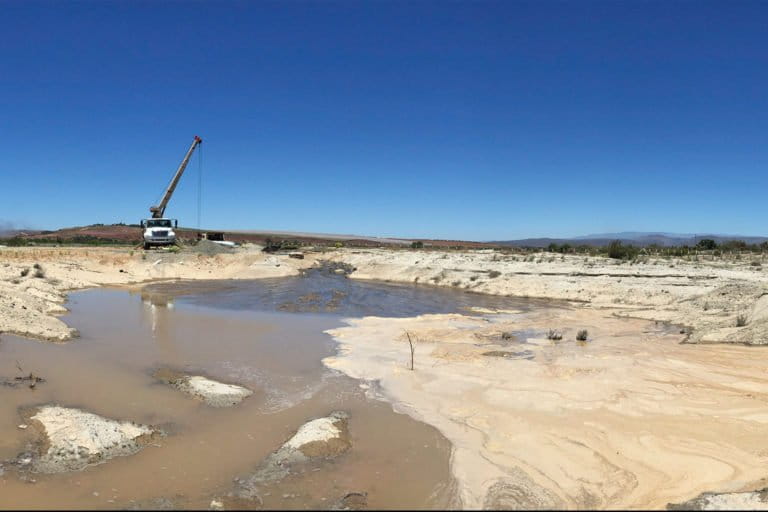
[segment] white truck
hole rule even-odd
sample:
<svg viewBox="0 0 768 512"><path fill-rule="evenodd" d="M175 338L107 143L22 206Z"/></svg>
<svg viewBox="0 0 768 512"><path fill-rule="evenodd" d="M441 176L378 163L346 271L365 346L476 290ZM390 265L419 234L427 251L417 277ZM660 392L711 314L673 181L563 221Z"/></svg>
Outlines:
<svg viewBox="0 0 768 512"><path fill-rule="evenodd" d="M174 230L178 225L178 221L174 219L160 218L154 219L143 219L140 224L144 230L143 235L143 239L144 249L147 250L154 246L174 245L177 239Z"/></svg>
<svg viewBox="0 0 768 512"><path fill-rule="evenodd" d="M195 136L193 142L165 191L159 203L155 206L150 207L152 218L141 220L141 226L143 229L143 241L144 249L147 250L154 246L160 246L173 245L177 243L177 236L173 229L178 227L178 221L174 219L169 219L164 217L164 213L170 199L194 151L202 142L201 137Z"/></svg>

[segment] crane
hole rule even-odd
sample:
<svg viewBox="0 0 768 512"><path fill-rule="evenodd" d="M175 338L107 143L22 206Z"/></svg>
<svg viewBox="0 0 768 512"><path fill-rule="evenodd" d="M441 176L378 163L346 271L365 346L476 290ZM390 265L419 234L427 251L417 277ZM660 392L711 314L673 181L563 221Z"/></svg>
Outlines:
<svg viewBox="0 0 768 512"><path fill-rule="evenodd" d="M144 250L149 249L153 246L157 246L172 245L176 243L176 235L172 229L178 226L178 221L170 219L164 218L164 214L167 206L180 179L195 149L203 142L199 136L195 135L192 143L175 173L158 204L150 207L151 219L142 219L141 226L144 230L143 236L144 242Z"/></svg>
<svg viewBox="0 0 768 512"><path fill-rule="evenodd" d="M191 145L173 177L158 205L149 207L153 219L163 218L164 213L168 203L191 157L194 151L202 142L202 140L199 136L195 135Z"/></svg>

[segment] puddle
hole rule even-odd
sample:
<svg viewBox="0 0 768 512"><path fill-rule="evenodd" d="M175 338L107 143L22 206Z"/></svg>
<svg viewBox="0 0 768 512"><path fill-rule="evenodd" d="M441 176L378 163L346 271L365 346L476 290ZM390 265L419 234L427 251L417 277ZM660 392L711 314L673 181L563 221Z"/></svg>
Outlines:
<svg viewBox="0 0 768 512"><path fill-rule="evenodd" d="M529 311L535 304L552 304L546 301L487 295L426 285L394 284L349 279L320 269L307 271L306 275L297 277L255 280L213 281L201 280L151 284L143 288L144 298L160 305L170 303L202 306L220 309L262 311L275 311L309 313L324 315L354 317L370 316L407 317L430 313L449 313L478 314L484 310L510 310Z"/></svg>
<svg viewBox="0 0 768 512"><path fill-rule="evenodd" d="M492 357L499 357L507 359L523 359L530 360L534 359L535 355L533 351L529 350L517 351L505 351L497 350L495 351L488 351L483 353L483 356Z"/></svg>
<svg viewBox="0 0 768 512"><path fill-rule="evenodd" d="M65 344L42 343L6 335L0 341L0 379L11 379L31 373L46 380L38 386L0 386L0 460L14 459L34 439L31 429L19 429L21 409L47 404L73 407L108 418L161 426L169 434L138 453L75 473L19 475L6 466L4 475L0 468L0 508L140 508L160 503L180 508L209 508L212 498L230 492L236 479L246 478L307 421L341 410L349 415L350 451L301 474L293 474L266 489L259 499L264 508L328 508L347 499L362 500L371 508L443 508L453 503L453 483L449 472L450 444L435 428L394 412L389 404L369 398L359 382L325 368L320 360L334 352L334 342L322 331L339 326L342 316L409 316L422 313L461 311L470 306L526 310L530 302L419 286L386 285L360 282L317 272L300 278L226 282L182 282L147 286L142 292L100 289L71 293L66 322L80 331L81 337ZM152 374L163 367L246 387L254 393L234 407L213 408L157 380Z"/></svg>

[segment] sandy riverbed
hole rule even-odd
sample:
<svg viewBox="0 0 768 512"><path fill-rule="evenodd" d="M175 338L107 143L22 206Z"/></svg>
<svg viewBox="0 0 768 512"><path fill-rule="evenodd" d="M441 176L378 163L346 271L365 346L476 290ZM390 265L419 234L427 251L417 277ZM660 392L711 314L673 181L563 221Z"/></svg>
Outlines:
<svg viewBox="0 0 768 512"><path fill-rule="evenodd" d="M256 247L231 254L147 254L119 249L0 249L0 330L51 341L65 341L75 334L58 318L67 290L90 286L138 283L155 279L222 279L290 276L325 259L350 266L352 278L437 285L490 294L570 300L570 304L528 313L503 312L484 316L432 315L402 319L365 318L348 320L348 326L330 331L340 344L339 354L325 363L356 378L380 381L376 389L399 409L438 428L455 445L452 470L459 483L464 506L593 507L660 507L689 499L705 491L728 492L757 489L765 477L768 379L756 353L764 348L706 343L726 342L761 345L768 342L768 272L748 260L726 263L719 261L652 260L637 264L580 256L499 254L491 251L450 252L376 249L308 253L304 259L262 254ZM407 329L416 340L415 371L408 370ZM554 344L542 335L551 327L563 331L563 341ZM589 341L579 344L574 339L577 328L589 330ZM681 325L686 333L658 324L655 319ZM744 315L747 325L735 327L738 315ZM35 278L37 262L44 275ZM519 333L502 340L502 332Z"/></svg>
<svg viewBox="0 0 768 512"><path fill-rule="evenodd" d="M554 309L521 314L505 313L479 318L460 315L428 315L405 319L367 317L348 320L349 326L328 331L342 344L338 355L325 360L327 365L354 377L378 382L382 393L396 408L438 428L455 446L452 469L460 485L462 503L468 508L659 508L691 498L705 491L733 491L752 485L754 489L766 475L768 419L766 408L768 377L762 363L754 358L755 347L678 344L683 336L647 320L614 318L598 310ZM410 354L405 332L410 333L415 345L414 370L410 371ZM562 331L563 339L554 343L545 337L549 327ZM574 339L578 328L589 330L589 340L581 344Z"/></svg>

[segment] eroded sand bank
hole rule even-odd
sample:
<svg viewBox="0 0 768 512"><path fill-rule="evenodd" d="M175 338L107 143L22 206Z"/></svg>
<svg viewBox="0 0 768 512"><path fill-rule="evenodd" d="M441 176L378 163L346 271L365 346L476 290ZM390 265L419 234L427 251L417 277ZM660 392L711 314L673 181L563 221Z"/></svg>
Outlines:
<svg viewBox="0 0 768 512"><path fill-rule="evenodd" d="M766 411L768 376L754 348L739 346L702 346L678 344L683 336L649 321L634 319L619 319L599 310L553 309L523 314L499 314L484 318L455 315L428 315L405 319L371 317L347 320L348 326L329 331L340 343L339 355L325 359L325 364L356 378L379 381L381 393L403 411L438 428L455 446L451 469L459 482L463 506L471 508L659 508L691 498L705 491L737 491L766 477L768 418ZM558 342L547 340L544 333L550 328L561 330L564 338ZM414 371L410 371L410 353L405 331L415 343ZM574 340L577 329L588 329L590 339L583 344ZM530 357L498 357L506 352Z"/></svg>
<svg viewBox="0 0 768 512"><path fill-rule="evenodd" d="M104 285L125 285L157 280L182 279L247 279L292 276L323 261L344 266L351 278L434 285L488 294L577 301L588 307L609 308L614 315L669 321L687 326L690 331L688 342L768 344L768 274L750 258L734 261L713 260L649 259L634 263L597 257L540 253L531 255L502 253L491 251L449 251L374 249L307 252L304 259L262 253L259 246L250 246L225 254L143 252L120 248L0 248L0 331L51 341L65 341L76 334L59 319L68 290ZM747 321L744 326L736 327L739 315Z"/></svg>
<svg viewBox="0 0 768 512"><path fill-rule="evenodd" d="M606 258L546 253L526 254L506 254L489 250L471 251L439 251L375 250L342 250L322 256L329 260L343 262L355 269L350 278L429 284L489 294L576 301L590 307L608 308L616 315L669 321L690 327L689 342L730 342L752 344L768 344L768 272L764 271L759 256L746 256L739 260L708 260L703 256L698 260L649 258L633 262ZM736 328L738 315L745 315L746 325Z"/></svg>

